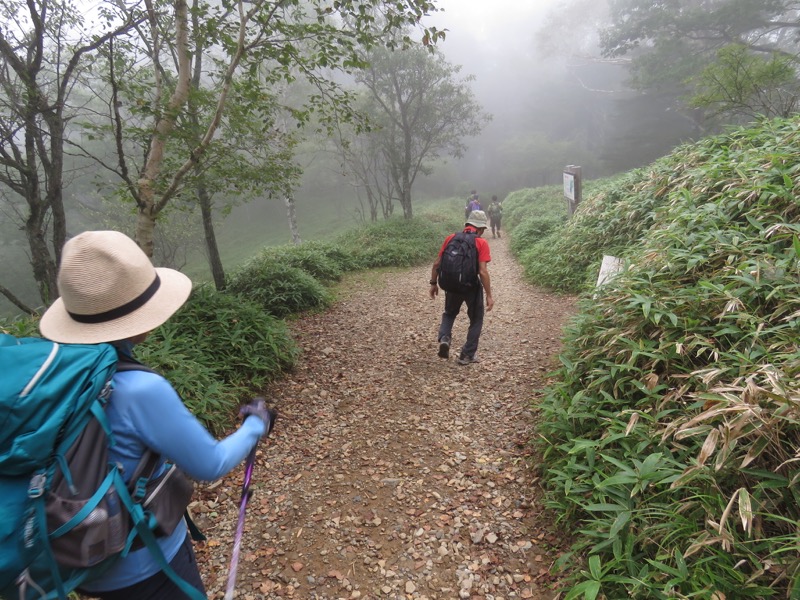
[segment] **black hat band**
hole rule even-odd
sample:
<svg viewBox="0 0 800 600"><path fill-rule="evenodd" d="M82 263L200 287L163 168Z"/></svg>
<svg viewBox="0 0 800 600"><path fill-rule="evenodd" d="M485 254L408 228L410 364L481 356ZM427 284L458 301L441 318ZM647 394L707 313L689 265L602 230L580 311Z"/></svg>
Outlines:
<svg viewBox="0 0 800 600"><path fill-rule="evenodd" d="M135 298L127 303L121 306L111 310L96 314L78 314L67 311L71 318L78 322L88 324L97 324L115 320L130 314L144 305L153 297L159 288L161 282L157 273L155 278L148 288Z"/></svg>

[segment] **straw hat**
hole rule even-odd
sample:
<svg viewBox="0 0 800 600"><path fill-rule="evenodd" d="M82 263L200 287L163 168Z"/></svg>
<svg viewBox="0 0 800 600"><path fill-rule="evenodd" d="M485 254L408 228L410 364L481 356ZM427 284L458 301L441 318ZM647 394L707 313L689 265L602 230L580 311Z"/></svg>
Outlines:
<svg viewBox="0 0 800 600"><path fill-rule="evenodd" d="M485 212L480 210L476 210L471 212L465 224L465 225L471 225L477 228L487 228L487 218Z"/></svg>
<svg viewBox="0 0 800 600"><path fill-rule="evenodd" d="M149 331L162 324L183 305L191 292L192 282L186 275L172 269L154 268L150 260L138 245L126 235L115 231L90 231L79 234L64 244L58 278L58 288L61 295L41 318L39 325L42 335L51 340L64 343L96 343L123 340Z"/></svg>

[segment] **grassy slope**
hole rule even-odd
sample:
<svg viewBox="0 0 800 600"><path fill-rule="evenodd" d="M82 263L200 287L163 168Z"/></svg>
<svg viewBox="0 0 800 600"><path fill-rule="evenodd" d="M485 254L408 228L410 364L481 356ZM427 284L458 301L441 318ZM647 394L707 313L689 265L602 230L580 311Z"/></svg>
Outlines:
<svg viewBox="0 0 800 600"><path fill-rule="evenodd" d="M572 220L546 227L529 245L515 248L532 280L555 288L587 292L578 318L567 333L561 368L541 403L543 447L551 504L571 530L578 532L574 549L589 568L575 571L574 586L565 598L800 598L800 463L797 452L800 447L800 261L800 120L768 122L686 146L648 167L599 183ZM625 257L629 270L596 293L591 289L603 252ZM532 199L539 209L515 225L528 234L561 199L554 191Z"/></svg>

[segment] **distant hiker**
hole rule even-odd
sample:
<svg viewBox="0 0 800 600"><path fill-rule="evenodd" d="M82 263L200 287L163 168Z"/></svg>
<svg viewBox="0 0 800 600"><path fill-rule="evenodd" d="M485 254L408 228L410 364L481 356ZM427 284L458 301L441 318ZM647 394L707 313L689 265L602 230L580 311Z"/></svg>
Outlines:
<svg viewBox="0 0 800 600"><path fill-rule="evenodd" d="M475 189L470 192L470 196L465 207L465 219L468 219L471 213L476 210L482 210L478 195Z"/></svg>
<svg viewBox="0 0 800 600"><path fill-rule="evenodd" d="M65 243L58 278L58 289L61 295L40 319L40 331L46 338L64 344L87 344L112 343L119 356L131 361L134 345L145 340L150 331L165 323L187 300L193 286L188 277L172 269L154 268L147 256L133 240L121 233L112 231L93 231L80 234ZM117 370L113 377L113 389L105 414L115 440L109 451L110 462L121 464L124 479L129 480L141 458L148 449L158 454L158 464L151 478L162 475L165 458L194 479L208 481L222 477L243 461L272 424L275 414L260 400L246 405L241 412L247 417L236 431L222 440L216 440L187 408L166 378L147 370ZM81 591L94 598L120 600L170 600L188 598L162 569L161 565L144 546L117 560L102 576L81 585ZM171 534L156 539L171 569L205 598L205 592L185 520L181 519Z"/></svg>
<svg viewBox="0 0 800 600"><path fill-rule="evenodd" d="M445 305L438 334L439 351L438 356L445 359L449 358L452 328L462 304L466 304L470 324L465 342L461 349L457 364L466 365L477 361L477 350L484 317L484 290L486 295L485 310L491 311L494 303L491 291L490 278L487 266L491 259L489 243L481 237L487 227L487 220L484 211L472 211L462 232L450 235L446 238L432 267L429 292L431 299L435 299L440 286L445 292Z"/></svg>
<svg viewBox="0 0 800 600"><path fill-rule="evenodd" d="M496 195L492 195L492 201L487 210L487 214L489 218L489 221L493 237L501 238L500 234L502 215L502 206L499 202Z"/></svg>

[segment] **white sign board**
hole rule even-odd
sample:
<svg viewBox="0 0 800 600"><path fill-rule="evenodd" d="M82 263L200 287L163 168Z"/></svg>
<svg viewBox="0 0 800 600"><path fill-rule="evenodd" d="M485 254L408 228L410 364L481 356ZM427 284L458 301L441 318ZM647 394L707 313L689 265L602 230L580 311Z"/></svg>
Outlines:
<svg viewBox="0 0 800 600"><path fill-rule="evenodd" d="M564 196L570 200L575 202L575 175L571 173L563 172L563 180Z"/></svg>
<svg viewBox="0 0 800 600"><path fill-rule="evenodd" d="M596 285L598 287L609 281L615 275L621 271L623 267L623 263L621 259L610 255L603 255L601 266Z"/></svg>

